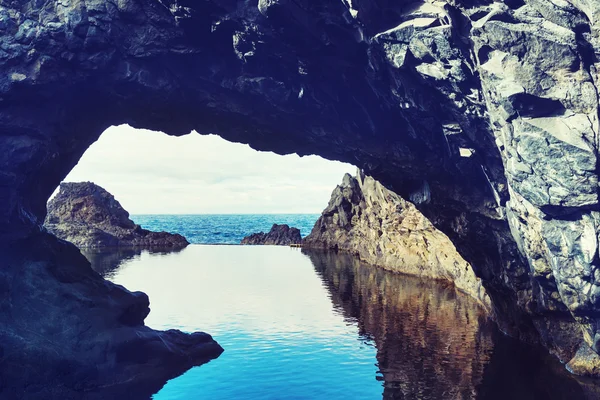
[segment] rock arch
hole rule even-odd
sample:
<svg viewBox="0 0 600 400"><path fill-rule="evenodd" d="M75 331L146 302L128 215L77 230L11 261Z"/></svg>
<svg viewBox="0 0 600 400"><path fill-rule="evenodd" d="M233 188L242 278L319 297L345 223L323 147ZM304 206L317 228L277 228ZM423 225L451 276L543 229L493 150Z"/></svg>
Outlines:
<svg viewBox="0 0 600 400"><path fill-rule="evenodd" d="M40 234L47 198L87 148L108 126L124 123L180 136L194 129L279 153L317 154L330 159L351 162L406 198L427 199L417 206L446 233L484 281L494 303L497 319L511 333L546 344L568 362L581 342L579 326L588 345L600 351L598 245L598 106L596 56L600 51L599 26L600 7L593 1L580 0L568 2L459 0L442 2L264 0L254 1L121 0L114 2L75 0L45 3L33 0L13 0L0 5L0 167L0 238L3 243L46 243L43 258L50 259L59 245ZM523 99L537 99L531 107L543 108L552 104L552 110L523 108ZM3 270L6 280L19 269Z"/></svg>

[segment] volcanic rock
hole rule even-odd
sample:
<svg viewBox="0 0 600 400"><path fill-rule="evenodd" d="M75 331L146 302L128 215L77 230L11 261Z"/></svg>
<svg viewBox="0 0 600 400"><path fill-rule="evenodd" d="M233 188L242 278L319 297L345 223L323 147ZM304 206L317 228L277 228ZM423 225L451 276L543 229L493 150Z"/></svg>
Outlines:
<svg viewBox="0 0 600 400"><path fill-rule="evenodd" d="M304 240L304 248L325 248L344 251L352 254L369 264L379 266L392 271L452 282L458 289L469 294L490 310L490 301L480 279L476 277L471 265L461 257L448 237L432 225L430 221L419 212L416 207L359 170L355 178L346 173L341 184L334 189L329 204L317 221L312 231Z"/></svg>
<svg viewBox="0 0 600 400"><path fill-rule="evenodd" d="M261 232L252 234L243 238L241 242L242 245L283 245L300 244L302 240L299 229L292 227L290 227L286 224L279 225L274 223L272 227L267 234Z"/></svg>
<svg viewBox="0 0 600 400"><path fill-rule="evenodd" d="M176 330L156 331L144 325L144 320L150 311L148 296L141 292L131 292L102 278L90 268L90 264L75 246L47 233L42 233L37 236L0 246L3 265L0 269L0 286L2 293L0 320L0 352L2 356L0 372L0 399L7 399L136 399L148 399L169 380L193 366L200 365L220 355L223 350L208 334L200 333L189 334ZM24 279L14 280L17 275Z"/></svg>
<svg viewBox="0 0 600 400"><path fill-rule="evenodd" d="M128 213L112 195L101 187L91 182L81 182L79 183L61 183L59 193L48 203L48 212L45 222L46 229L59 238L70 242L81 248L124 247L140 247L170 249L180 249L190 244L182 235L163 232L152 232L142 228L131 220Z"/></svg>
<svg viewBox="0 0 600 400"><path fill-rule="evenodd" d="M316 155L353 164L416 206L448 238L481 279L493 304L495 318L504 332L530 342L541 343L567 363L584 342L596 353L600 352L599 171L600 2L593 0L431 0L415 1L319 0L202 1L166 0L67 0L51 2L15 0L0 4L0 242L6 244L40 236L48 198L89 147L108 127L124 123L177 136L194 131L204 134L215 133L228 140L280 154ZM18 267L12 279L26 282ZM50 357L52 350L38 347L38 351ZM56 296L46 307L60 304ZM42 368L57 367L49 361ZM31 358L22 353L23 363Z"/></svg>

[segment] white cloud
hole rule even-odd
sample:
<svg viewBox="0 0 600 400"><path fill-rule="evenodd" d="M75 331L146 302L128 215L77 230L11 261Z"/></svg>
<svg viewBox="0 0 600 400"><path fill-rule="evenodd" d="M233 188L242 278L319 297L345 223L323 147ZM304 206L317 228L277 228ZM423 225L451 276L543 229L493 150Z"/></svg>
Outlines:
<svg viewBox="0 0 600 400"><path fill-rule="evenodd" d="M180 137L172 137L159 132L138 130L125 125L108 129L86 152L78 164L64 181L92 181L110 191L131 214L156 213L171 214L220 213L320 213L326 206L333 188L340 183L344 172L354 173L355 168L348 164L325 160L316 156L301 157L294 155L281 156L273 153L256 151L245 145L228 142L215 135L201 135L194 133Z"/></svg>

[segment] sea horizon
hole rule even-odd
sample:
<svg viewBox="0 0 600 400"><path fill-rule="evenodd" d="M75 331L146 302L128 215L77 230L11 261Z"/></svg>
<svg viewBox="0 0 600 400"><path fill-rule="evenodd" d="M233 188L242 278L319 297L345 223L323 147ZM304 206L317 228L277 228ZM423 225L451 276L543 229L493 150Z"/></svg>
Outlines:
<svg viewBox="0 0 600 400"><path fill-rule="evenodd" d="M271 213L267 213L263 212L257 213L249 213L236 212L232 213L128 213L132 216L160 215L176 216L213 215L320 215L322 212L293 212Z"/></svg>
<svg viewBox="0 0 600 400"><path fill-rule="evenodd" d="M268 232L274 224L286 224L291 227L298 228L302 237L306 237L310 233L321 214L317 213L257 213L251 214L230 213L226 214L130 214L131 219L137 224L151 231L165 231L171 233L181 234L192 244L239 244L244 237L260 232Z"/></svg>

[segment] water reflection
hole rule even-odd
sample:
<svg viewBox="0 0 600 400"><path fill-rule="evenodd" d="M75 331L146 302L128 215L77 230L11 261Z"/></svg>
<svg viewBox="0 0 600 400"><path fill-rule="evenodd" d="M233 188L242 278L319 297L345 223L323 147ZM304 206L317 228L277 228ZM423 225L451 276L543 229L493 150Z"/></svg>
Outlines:
<svg viewBox="0 0 600 400"><path fill-rule="evenodd" d="M170 381L153 398L157 400L218 399L327 399L571 399L598 398L593 394L585 396L582 387L593 391L598 385L583 386L543 349L534 350L500 334L477 304L451 287L396 274L361 264L355 258L342 254L302 250L276 246L209 246L191 245L180 252L153 254L134 250L87 254L96 271L102 271L111 280L133 290L142 290L150 296L152 310L145 323L158 329L178 328L187 331L207 331L226 349L218 359Z"/></svg>
<svg viewBox="0 0 600 400"><path fill-rule="evenodd" d="M160 248L145 249L137 247L120 248L89 249L80 249L80 252L87 258L90 263L92 268L107 279L110 279L119 267L145 252L156 255L166 255L170 253L177 253L184 249Z"/></svg>
<svg viewBox="0 0 600 400"><path fill-rule="evenodd" d="M455 291L452 287L384 271L363 265L353 257L342 254L302 250L310 259L330 292L332 301L346 318L357 323L361 335L373 339L377 348L377 359L384 386L383 399L572 399L586 398L578 382L554 359L548 356L543 349L534 350L500 334L474 300Z"/></svg>

